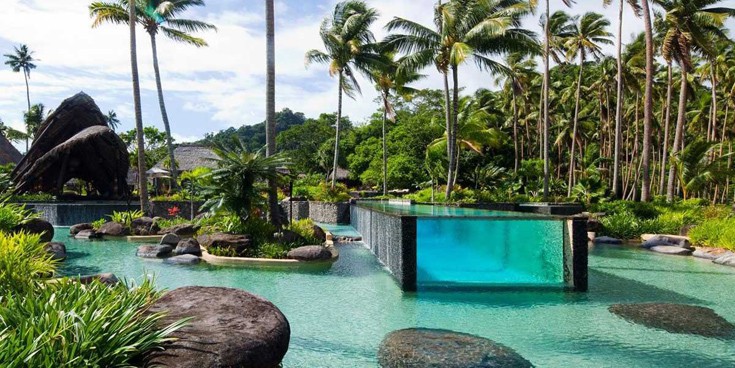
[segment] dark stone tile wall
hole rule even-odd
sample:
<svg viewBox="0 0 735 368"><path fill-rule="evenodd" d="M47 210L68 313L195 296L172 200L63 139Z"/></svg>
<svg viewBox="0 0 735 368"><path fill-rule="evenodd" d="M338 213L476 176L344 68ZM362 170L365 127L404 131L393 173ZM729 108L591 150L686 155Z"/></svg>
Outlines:
<svg viewBox="0 0 735 368"><path fill-rule="evenodd" d="M352 205L350 218L352 226L363 236L363 242L388 269L404 291L416 291L417 258L416 247L416 217L410 216L399 217L378 212Z"/></svg>
<svg viewBox="0 0 735 368"><path fill-rule="evenodd" d="M115 201L110 202L87 202L65 203L27 203L25 208L42 213L42 218L49 222L55 226L71 226L76 224L92 222L106 217L116 211L123 211L134 210L139 208L135 203L127 204L127 202Z"/></svg>
<svg viewBox="0 0 735 368"><path fill-rule="evenodd" d="M316 222L331 224L350 224L350 204L346 202L342 203L334 203L310 201L308 206L309 210L309 217Z"/></svg>
<svg viewBox="0 0 735 368"><path fill-rule="evenodd" d="M309 218L309 210L310 206L308 201L296 201L292 202L284 201L280 203L284 215L286 219L290 219L290 212L293 207L293 220L296 221L303 219Z"/></svg>

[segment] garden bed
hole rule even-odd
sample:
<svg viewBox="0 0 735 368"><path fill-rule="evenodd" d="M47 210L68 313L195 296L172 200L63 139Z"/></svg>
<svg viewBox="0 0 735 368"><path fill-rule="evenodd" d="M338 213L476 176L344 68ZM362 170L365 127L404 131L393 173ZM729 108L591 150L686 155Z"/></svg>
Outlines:
<svg viewBox="0 0 735 368"><path fill-rule="evenodd" d="M202 247L202 260L212 265L223 266L254 267L277 268L295 268L322 267L331 266L339 257L339 251L334 247L327 247L332 254L332 258L327 260L315 261L304 261L292 259L276 259L260 258L238 257L230 257L216 256L209 253L206 249Z"/></svg>

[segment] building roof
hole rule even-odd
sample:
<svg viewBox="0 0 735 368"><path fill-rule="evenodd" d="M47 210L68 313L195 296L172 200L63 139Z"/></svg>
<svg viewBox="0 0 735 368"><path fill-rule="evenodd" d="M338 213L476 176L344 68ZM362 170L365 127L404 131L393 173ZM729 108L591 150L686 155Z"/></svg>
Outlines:
<svg viewBox="0 0 735 368"><path fill-rule="evenodd" d="M0 134L0 165L13 164L17 164L22 159L22 155L4 136Z"/></svg>
<svg viewBox="0 0 735 368"><path fill-rule="evenodd" d="M336 172L337 170L337 180L345 180L349 179L350 173L349 171L343 168L338 166ZM331 171L328 177L330 179L332 178L332 174Z"/></svg>
<svg viewBox="0 0 735 368"><path fill-rule="evenodd" d="M178 167L178 171L190 171L200 167L215 168L217 167L216 162L212 160L218 158L218 157L211 148L199 145L180 145L174 149L174 154ZM164 164L165 159L156 164L153 168L165 169Z"/></svg>

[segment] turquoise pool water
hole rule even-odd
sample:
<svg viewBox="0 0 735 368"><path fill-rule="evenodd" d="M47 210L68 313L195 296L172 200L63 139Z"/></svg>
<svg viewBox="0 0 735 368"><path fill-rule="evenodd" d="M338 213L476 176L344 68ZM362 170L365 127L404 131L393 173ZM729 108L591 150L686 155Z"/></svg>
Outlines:
<svg viewBox="0 0 735 368"><path fill-rule="evenodd" d="M556 291L436 292L403 293L370 252L358 243L340 246L340 258L328 271L292 272L217 267L202 265L192 267L165 265L156 260L146 260L134 257L136 245L122 242L87 242L71 240L65 236L67 229L58 229L56 239L67 244L70 255L63 269L68 274L112 272L119 276L140 280L143 274L156 275L159 287L172 288L188 285L221 286L240 288L268 298L282 310L291 323L292 341L283 365L288 368L321 368L376 367L376 351L381 340L390 331L415 326L450 329L480 335L510 346L539 367L732 367L735 363L735 343L709 338L671 334L628 323L610 314L606 309L610 304L624 302L674 302L701 305L712 308L730 321L735 321L735 297L731 291L735 280L735 270L693 258L668 257L649 252L622 248L592 248L590 258L590 292L582 294L566 293Z"/></svg>

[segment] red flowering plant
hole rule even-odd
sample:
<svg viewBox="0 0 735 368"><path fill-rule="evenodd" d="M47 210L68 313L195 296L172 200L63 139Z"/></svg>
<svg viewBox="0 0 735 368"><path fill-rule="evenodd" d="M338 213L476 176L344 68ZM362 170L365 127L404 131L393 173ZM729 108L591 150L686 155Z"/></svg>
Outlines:
<svg viewBox="0 0 735 368"><path fill-rule="evenodd" d="M171 217L177 217L179 214L181 210L180 209L178 206L174 206L170 208L168 208L168 215Z"/></svg>

